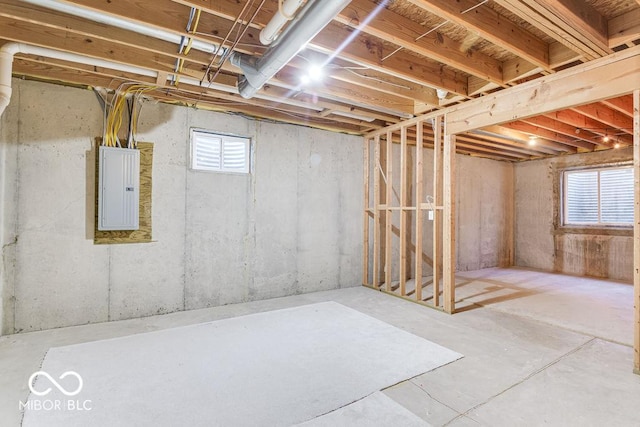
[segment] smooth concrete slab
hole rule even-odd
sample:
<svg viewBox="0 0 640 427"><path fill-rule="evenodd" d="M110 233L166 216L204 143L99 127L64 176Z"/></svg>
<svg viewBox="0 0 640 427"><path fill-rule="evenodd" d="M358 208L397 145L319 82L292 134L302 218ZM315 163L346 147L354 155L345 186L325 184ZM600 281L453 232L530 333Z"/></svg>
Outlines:
<svg viewBox="0 0 640 427"><path fill-rule="evenodd" d="M633 351L628 347L597 339L593 339L576 351L558 360L550 366L522 382L515 385L486 404L470 412L469 416L483 425L505 426L518 425L580 426L640 426L640 412L638 406L640 399L640 376L629 373L632 363Z"/></svg>
<svg viewBox="0 0 640 427"><path fill-rule="evenodd" d="M247 426L287 426L325 414L384 388L456 360L462 355L334 302L324 302L160 331L49 349L42 365L43 374L37 377L24 414L23 426L113 426L125 419L129 425L146 426L200 425ZM39 393L55 382L47 374L63 380L67 371L77 372L81 379L80 383L72 381L64 387L68 391L80 387L80 394L70 399L63 390L52 389L44 398ZM91 410L38 410L45 400L61 401L63 407L68 407L68 400L90 402Z"/></svg>
<svg viewBox="0 0 640 427"><path fill-rule="evenodd" d="M27 378L39 367L46 351L52 347L128 335L324 301L334 301L465 355L459 361L384 390L385 394L433 426L541 425L540 413L548 412L548 425L575 425L558 417L560 409L598 421L609 418L615 422L600 425L637 426L638 376L632 375L631 348L611 342L622 329L631 324L632 317L614 324L602 339L595 340L588 332L576 332L580 323L571 316L563 317L562 322L554 319L553 291L566 288L572 277L518 269L490 269L462 273L458 281L458 297L465 298L464 289L479 285L473 281L499 281L517 285L526 281L530 289L549 287L549 292L540 293L532 312L524 305L520 313L503 311L500 306L509 299L482 306L469 303L469 309L453 316L363 287L312 293L159 316L0 337L0 418L6 426L19 426L21 414L16 403L28 397ZM630 300L625 293L608 292L616 282L594 280L591 289L597 296L576 292L569 301L578 308L586 298L590 300L589 310L594 319L605 320L608 305L622 306ZM609 399L608 394L619 396L619 400ZM498 413L506 410L503 419Z"/></svg>
<svg viewBox="0 0 640 427"><path fill-rule="evenodd" d="M568 276L514 268L506 270L498 269L491 269L474 272L462 272L457 276L464 281L458 285L456 291L457 308L461 310L472 309L474 305L490 306L494 310L534 319L570 330L632 346L632 325L629 319L633 318L633 286L629 284L583 277Z"/></svg>
<svg viewBox="0 0 640 427"><path fill-rule="evenodd" d="M430 425L399 404L387 397L382 392L376 392L358 401L329 413L297 425L297 427L369 427L373 426L380 427L429 427Z"/></svg>

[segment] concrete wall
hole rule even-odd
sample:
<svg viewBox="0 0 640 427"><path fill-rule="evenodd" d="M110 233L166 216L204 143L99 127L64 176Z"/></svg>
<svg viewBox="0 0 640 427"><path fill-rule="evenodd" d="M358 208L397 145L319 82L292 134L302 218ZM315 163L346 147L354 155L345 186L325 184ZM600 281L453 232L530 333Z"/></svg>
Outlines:
<svg viewBox="0 0 640 427"><path fill-rule="evenodd" d="M148 244L94 245L92 240L94 192L93 186L94 138L102 133L102 112L94 95L88 91L14 79L14 96L0 123L0 189L3 260L1 273L2 329L3 334L151 315L361 284L362 153L361 138L294 126L255 121L236 116L158 104L146 104L142 111L139 140L155 142L153 169L153 242ZM195 172L188 169L189 127L197 127L252 137L254 142L254 172L248 176Z"/></svg>
<svg viewBox="0 0 640 427"><path fill-rule="evenodd" d="M558 226L560 199L560 174L563 168L581 166L608 164L632 160L632 149L623 149L573 155L520 163L515 165L515 185L516 219L515 223L516 265L566 273L631 281L633 270L633 241L632 230L591 233L564 230Z"/></svg>

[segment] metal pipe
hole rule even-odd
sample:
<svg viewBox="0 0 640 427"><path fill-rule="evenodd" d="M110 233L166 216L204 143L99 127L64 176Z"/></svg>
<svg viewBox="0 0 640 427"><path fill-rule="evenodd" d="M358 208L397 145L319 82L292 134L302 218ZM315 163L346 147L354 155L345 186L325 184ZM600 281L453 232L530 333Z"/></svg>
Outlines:
<svg viewBox="0 0 640 427"><path fill-rule="evenodd" d="M345 7L349 4L351 0L310 0L278 39L261 57L257 57L237 52L233 52L230 59L231 63L240 68L244 74L238 78L238 86L241 97L250 98L270 79L283 67L336 16Z"/></svg>

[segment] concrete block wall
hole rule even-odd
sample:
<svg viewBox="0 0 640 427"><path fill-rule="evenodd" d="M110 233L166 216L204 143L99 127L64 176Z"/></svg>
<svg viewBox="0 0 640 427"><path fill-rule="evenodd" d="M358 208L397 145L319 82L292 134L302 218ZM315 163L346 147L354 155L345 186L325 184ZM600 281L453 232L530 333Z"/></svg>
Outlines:
<svg viewBox="0 0 640 427"><path fill-rule="evenodd" d="M558 213L560 194L559 175L564 168L579 166L593 166L632 161L633 155L631 148L579 154L515 164L515 217L516 265L576 275L582 275L613 279L631 282L633 275L633 238L631 229L624 235L603 232L599 234L567 232L558 227Z"/></svg>
<svg viewBox="0 0 640 427"><path fill-rule="evenodd" d="M362 232L362 138L301 127L250 120L242 117L162 104L147 103L142 111L138 140L155 142L153 169L153 242L147 244L93 245L94 163L93 138L102 134L102 112L94 94L89 91L15 79L12 102L0 121L0 181L2 262L0 286L2 334L137 317L348 286L360 285ZM188 167L190 126L251 137L254 143L254 171L248 176L191 171Z"/></svg>

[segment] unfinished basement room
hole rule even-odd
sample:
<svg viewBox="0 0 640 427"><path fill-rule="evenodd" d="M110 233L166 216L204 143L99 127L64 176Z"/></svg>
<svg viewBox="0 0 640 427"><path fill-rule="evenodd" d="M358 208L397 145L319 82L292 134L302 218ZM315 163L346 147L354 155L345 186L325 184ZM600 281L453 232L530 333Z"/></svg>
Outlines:
<svg viewBox="0 0 640 427"><path fill-rule="evenodd" d="M640 0L0 0L0 427L243 427L302 426L307 427L640 426Z"/></svg>

